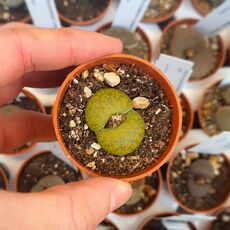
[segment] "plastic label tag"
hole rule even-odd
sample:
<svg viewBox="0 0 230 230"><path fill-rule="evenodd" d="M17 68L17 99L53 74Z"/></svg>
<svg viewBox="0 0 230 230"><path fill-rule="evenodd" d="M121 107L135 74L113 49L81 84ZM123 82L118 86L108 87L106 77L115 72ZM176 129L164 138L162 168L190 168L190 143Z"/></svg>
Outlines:
<svg viewBox="0 0 230 230"><path fill-rule="evenodd" d="M122 27L127 29L133 32L135 31L147 8L150 2L150 0L121 0L119 6L112 24L113 27Z"/></svg>
<svg viewBox="0 0 230 230"><path fill-rule="evenodd" d="M179 95L181 92L184 86L193 72L192 68L194 64L193 62L182 59L164 54L160 54L160 55L159 59L155 63L157 67L158 68L166 75L176 90L177 94Z"/></svg>
<svg viewBox="0 0 230 230"><path fill-rule="evenodd" d="M230 150L230 132L223 132L219 134L212 137L200 144L193 147L188 150L191 151L192 151L200 153L214 154L218 154L222 153L227 150Z"/></svg>
<svg viewBox="0 0 230 230"><path fill-rule="evenodd" d="M220 86L222 87L229 86L230 84L230 76L227 76L221 81Z"/></svg>
<svg viewBox="0 0 230 230"><path fill-rule="evenodd" d="M54 0L48 0L44 1L38 0L25 0L27 6L33 21L34 25L41 27L48 28L60 28L61 26L56 7Z"/></svg>
<svg viewBox="0 0 230 230"><path fill-rule="evenodd" d="M194 25L193 28L201 33L205 34L209 36L212 36L217 34L222 30L230 25L230 0L225 0L220 6L215 9L209 14L204 18Z"/></svg>

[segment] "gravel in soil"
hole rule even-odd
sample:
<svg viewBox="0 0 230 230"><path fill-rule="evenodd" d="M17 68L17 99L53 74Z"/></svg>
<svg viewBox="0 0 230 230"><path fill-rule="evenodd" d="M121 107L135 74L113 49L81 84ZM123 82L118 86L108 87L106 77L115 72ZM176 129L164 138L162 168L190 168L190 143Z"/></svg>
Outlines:
<svg viewBox="0 0 230 230"><path fill-rule="evenodd" d="M157 83L134 66L121 65L117 66L107 65L102 65L83 72L80 77L76 76L64 94L60 108L59 115L59 129L65 145L72 156L79 162L90 170L102 175L113 176L121 176L130 175L136 172L139 172L157 161L168 145L172 129L172 112L168 101L164 93ZM119 82L114 88L122 91L128 95L131 99L141 96L148 100L149 104L147 108L143 109L136 109L145 121L145 133L144 138L140 146L133 152L124 156L118 156L109 154L98 146L95 134L88 127L85 120L85 108L90 96L100 89L107 88L111 88L109 84L103 80L104 73L112 73L117 73L120 79ZM115 74L108 74L113 76Z"/></svg>
<svg viewBox="0 0 230 230"><path fill-rule="evenodd" d="M133 190L132 196L131 197L128 202L115 211L115 213L122 214L132 214L140 212L144 210L150 206L156 198L157 192L159 189L159 177L157 172L156 172L151 175L139 180L132 182L131 183Z"/></svg>
<svg viewBox="0 0 230 230"><path fill-rule="evenodd" d="M197 4L198 4L199 8L204 15L207 15L208 14L213 10L223 3L226 0L196 0Z"/></svg>
<svg viewBox="0 0 230 230"><path fill-rule="evenodd" d="M216 220L214 221L213 222L210 230L229 230L230 228L230 207L229 209L223 212L218 215Z"/></svg>
<svg viewBox="0 0 230 230"><path fill-rule="evenodd" d="M25 166L19 176L18 185L18 191L21 192L31 192L32 189L38 184L41 179L51 175L57 176L58 177L66 183L77 181L81 179L80 173L76 168L76 170L71 167L65 163L65 162L58 158L50 152L44 152L44 153L37 155L30 160Z"/></svg>
<svg viewBox="0 0 230 230"><path fill-rule="evenodd" d="M230 170L229 165L226 159L221 155L199 154L195 152L187 152L186 150L182 150L180 154L176 156L171 166L169 177L170 182L172 191L175 196L180 203L189 208L193 210L205 210L213 208L220 204L223 200L229 193L230 189L229 179L230 175Z"/></svg>
<svg viewBox="0 0 230 230"><path fill-rule="evenodd" d="M155 19L162 18L170 14L174 11L175 11L179 4L180 4L180 0L160 0L162 1L156 0L151 0L149 5L144 15L144 19Z"/></svg>
<svg viewBox="0 0 230 230"><path fill-rule="evenodd" d="M118 38L122 41L123 45L123 53L124 53L136 56L144 59L150 61L151 57L149 55L149 49L148 44L145 39L142 35L140 31L137 28L136 32L131 32L128 30L124 28L116 27L110 27L110 28L102 30L99 32L112 37Z"/></svg>
<svg viewBox="0 0 230 230"><path fill-rule="evenodd" d="M19 21L30 15L29 14L28 10L25 3L23 5L16 8L11 8L7 7L0 3L0 23L7 23L13 21Z"/></svg>
<svg viewBox="0 0 230 230"><path fill-rule="evenodd" d="M101 14L109 4L109 0L55 0L58 11L64 16L69 19L76 21L82 22L91 20L95 18Z"/></svg>
<svg viewBox="0 0 230 230"><path fill-rule="evenodd" d="M219 65L221 52L220 49L220 41L218 36L210 37L206 37L192 29L190 27L187 23L181 23L171 27L163 34L160 45L161 49L161 52L170 55L174 56L194 62L194 70L189 80L200 80L205 78L209 76L215 72L217 66ZM208 62L205 60L209 60Z"/></svg>
<svg viewBox="0 0 230 230"><path fill-rule="evenodd" d="M210 135L215 135L223 131L230 131L230 86L222 87L221 88L218 84L208 90L205 94L202 101L201 108L201 122L205 128L205 131Z"/></svg>

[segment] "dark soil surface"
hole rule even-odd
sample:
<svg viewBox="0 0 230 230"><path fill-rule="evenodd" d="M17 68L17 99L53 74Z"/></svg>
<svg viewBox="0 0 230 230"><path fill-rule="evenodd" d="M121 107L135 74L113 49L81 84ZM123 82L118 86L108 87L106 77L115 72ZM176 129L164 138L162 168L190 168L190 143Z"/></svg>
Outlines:
<svg viewBox="0 0 230 230"><path fill-rule="evenodd" d="M206 132L210 135L215 135L221 132L222 131L229 131L220 129L220 127L218 124L216 117L217 112L221 107L230 106L230 102L229 104L224 98L223 95L230 87L219 87L219 85L216 85L208 90L204 96L202 103L201 109L202 119L201 123L202 122L205 128ZM224 127L225 128L229 127L229 125L225 124L225 126L224 123L221 127L224 126ZM230 123L230 117L228 121L228 124ZM221 121L224 122L224 120Z"/></svg>
<svg viewBox="0 0 230 230"><path fill-rule="evenodd" d="M174 11L175 11L179 4L180 4L180 0L160 0L162 1L156 0L151 0L151 1L144 15L144 19L155 19L162 18L170 14Z"/></svg>
<svg viewBox="0 0 230 230"><path fill-rule="evenodd" d="M213 223L210 229L211 230L229 230L230 228L230 209L227 210L223 212L218 215L216 220Z"/></svg>
<svg viewBox="0 0 230 230"><path fill-rule="evenodd" d="M152 204L156 197L157 193L157 192L159 189L159 178L157 173L156 172L151 175L144 178L144 185L141 185L137 187L143 192L137 195L141 196L140 197L140 199L136 202L133 204L127 204L127 203L119 208L115 212L119 214L131 214L139 212L146 209L147 208Z"/></svg>
<svg viewBox="0 0 230 230"><path fill-rule="evenodd" d="M59 113L59 127L64 142L67 148L74 158L86 167L100 174L112 176L121 175L129 175L142 170L157 161L168 145L172 129L172 114L169 103L164 93L156 82L151 79L134 66L128 66L124 65L118 66L111 66L105 65L93 68L88 71L88 77L84 79L76 77L63 96L62 104ZM109 154L102 149L92 149L91 145L98 142L94 133L90 130L86 124L84 111L88 100L85 95L84 88L88 87L92 93L104 88L111 88L105 81L101 82L94 77L94 68L103 74L106 72L116 71L120 76L120 82L115 88L120 90L127 94L132 99L139 96L148 98L150 105L145 109L137 109L144 120L146 126L144 138L141 145L133 152L122 157L120 156ZM75 120L75 127L70 127L70 120Z"/></svg>
<svg viewBox="0 0 230 230"><path fill-rule="evenodd" d="M97 230L101 230L99 229L106 230L119 230L115 227L117 226L115 226L109 221L105 220L99 224L96 229Z"/></svg>
<svg viewBox="0 0 230 230"><path fill-rule="evenodd" d="M82 21L88 21L95 18L103 12L108 5L109 4L109 0L55 0L57 8L60 13L67 18L72 20L81 22Z"/></svg>
<svg viewBox="0 0 230 230"><path fill-rule="evenodd" d="M74 169L65 163L65 162L58 158L50 152L44 152L46 153L42 154L36 156L29 161L29 162L22 171L19 178L18 185L18 191L21 192L30 192L33 187L37 184L39 180L46 176L50 175L54 175L59 177L66 183L67 183L80 180L81 178L79 171Z"/></svg>
<svg viewBox="0 0 230 230"><path fill-rule="evenodd" d="M164 34L162 38L160 46L161 48L161 53L170 55L189 60L195 62L194 71L189 80L200 80L205 78L209 76L215 72L216 67L219 63L220 53L220 41L217 36L211 37L203 37L202 48L200 47L201 42L197 44L196 39L197 38L191 39L194 34L193 30L189 29L189 25L185 23L181 23L169 28ZM183 58L181 55L179 57L176 53L180 52L180 49L184 46L183 41L187 43L184 44L188 44L187 38L189 40L189 45L191 42L191 47L188 47L188 49L184 50ZM182 30L187 31L186 34L189 32L191 35L189 39L188 36L182 36ZM205 63L206 58L210 59L210 61ZM195 53L186 53L190 50ZM173 40L175 41L173 46L171 45ZM178 31L180 31L180 35L178 37ZM197 65L201 66L201 68L197 68ZM203 48L206 52L201 51ZM171 53L175 51L175 54ZM174 45L177 44L177 47ZM193 36L196 37L198 36ZM205 38L205 43L204 41Z"/></svg>
<svg viewBox="0 0 230 230"><path fill-rule="evenodd" d="M180 98L180 102L182 107L182 128L180 136L181 139L183 137L186 131L189 124L188 121L188 111L189 113L187 106L186 108L186 104L183 102L182 98Z"/></svg>
<svg viewBox="0 0 230 230"><path fill-rule="evenodd" d="M5 23L13 21L19 21L30 15L29 14L28 9L27 10L26 4L24 4L21 6L17 8L13 9L13 8L11 9L7 7L4 7L1 3L0 6L0 23Z"/></svg>
<svg viewBox="0 0 230 230"><path fill-rule="evenodd" d="M199 8L204 15L207 15L208 14L213 10L223 3L226 0L196 0L199 6Z"/></svg>
<svg viewBox="0 0 230 230"><path fill-rule="evenodd" d="M170 179L171 186L173 193L180 202L185 206L191 209L196 210L205 210L213 208L217 206L229 193L230 189L230 185L229 181L230 173L229 164L222 155L218 155L200 154L192 152L187 152L183 149L180 154L176 157L172 165L170 172ZM202 166L197 167L197 162L201 160L202 158ZM194 170L195 162L196 164L196 173L190 170ZM211 172L209 171L211 166Z"/></svg>

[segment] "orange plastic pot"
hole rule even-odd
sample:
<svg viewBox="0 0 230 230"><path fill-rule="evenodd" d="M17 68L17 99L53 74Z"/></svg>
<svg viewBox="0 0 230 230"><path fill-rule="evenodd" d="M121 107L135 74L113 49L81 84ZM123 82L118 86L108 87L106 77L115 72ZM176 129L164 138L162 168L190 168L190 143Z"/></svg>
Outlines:
<svg viewBox="0 0 230 230"><path fill-rule="evenodd" d="M175 215L173 216L177 215L176 216L180 215L180 213L174 212L162 212L155 214L148 217L139 225L138 230L143 230L144 226L149 222L152 220L156 219L157 217L166 216L171 216ZM190 225L191 230L197 230L197 229L193 223L189 222L189 227Z"/></svg>
<svg viewBox="0 0 230 230"><path fill-rule="evenodd" d="M9 181L5 171L3 167L0 165L0 174L3 179L5 183L5 190L9 190Z"/></svg>
<svg viewBox="0 0 230 230"><path fill-rule="evenodd" d="M148 54L149 60L147 61L151 61L149 62L153 61L152 59L153 53L151 44L149 39L145 32L139 27L137 27L136 32L140 34L143 40L144 40L148 47ZM110 23L107 23L103 25L96 30L96 32L100 32L99 33L102 31L107 29L111 27L112 23L113 22L108 22Z"/></svg>
<svg viewBox="0 0 230 230"><path fill-rule="evenodd" d="M226 50L222 39L218 34L217 38L218 36L219 50L218 61L216 64L215 68L212 73L206 76L199 80L198 79L192 80L190 78L189 82L200 82L210 77L215 73L216 73L219 68L223 65L226 57ZM159 56L162 50L161 49L161 45L163 41L163 38L168 31L176 26L183 24L192 25L198 22L198 20L193 18L184 18L186 19L176 20L168 24L164 29L161 36L160 40L158 44L158 56Z"/></svg>
<svg viewBox="0 0 230 230"><path fill-rule="evenodd" d="M85 26L93 24L100 20L106 13L110 6L112 2L112 0L109 0L107 7L97 16L94 18L90 20L84 21L77 21L70 19L66 16L65 16L58 11L58 14L61 20L67 24L70 25Z"/></svg>
<svg viewBox="0 0 230 230"><path fill-rule="evenodd" d="M192 3L194 7L197 11L199 13L203 16L206 16L208 13L204 11L200 4L199 5L198 0L191 0Z"/></svg>
<svg viewBox="0 0 230 230"><path fill-rule="evenodd" d="M181 152L182 151L178 151L170 161L168 165L167 172L167 185L169 192L177 204L184 210L189 213L195 214L196 213L204 214L215 211L216 210L223 206L224 204L227 200L230 194L230 189L226 195L219 204L218 203L215 207L203 210L198 210L192 209L187 207L178 200L173 191L172 188L170 180L170 174L171 168L176 158ZM223 154L221 154L224 158L227 163L228 163L229 169L230 171L230 163L228 158ZM192 144L194 145L189 145L183 149L187 150L192 147L198 144Z"/></svg>
<svg viewBox="0 0 230 230"><path fill-rule="evenodd" d="M134 213L129 213L125 214L116 212L116 211L115 209L114 213L120 216L125 216L129 217L130 216L134 216L138 214L140 214L146 211L150 208L152 207L152 206L155 202L159 196L162 184L162 175L160 170L157 170L158 180L158 185L155 196L153 198L149 204L150 205L146 206L143 210L138 211Z"/></svg>
<svg viewBox="0 0 230 230"><path fill-rule="evenodd" d="M172 131L170 139L168 145L166 149L161 155L158 160L151 165L144 169L131 175L121 176L114 176L112 177L122 179L126 181L130 181L137 180L149 175L157 170L168 160L172 153L175 148L178 141L181 129L181 110L180 103L174 88L165 75L157 68L147 61L137 57L124 54L116 54L99 58L91 61L85 64L80 65L73 71L69 74L63 83L58 93L54 107L53 114L53 119L54 127L58 142L66 155L72 162L78 168L84 172L92 176L105 176L98 173L92 171L88 169L73 157L70 153L65 145L59 129L59 113L61 104L65 93L74 78L78 78L84 70L92 68L99 65L108 64L113 64L118 65L122 64L127 65L134 65L153 79L157 82L164 92L169 102L170 107L172 112Z"/></svg>
<svg viewBox="0 0 230 230"><path fill-rule="evenodd" d="M219 80L213 83L205 90L203 94L200 98L198 106L198 116L200 125L203 131L208 135L210 135L207 128L206 127L204 123L204 120L202 110L202 105L204 97L209 90L214 87L220 84L221 80Z"/></svg>
<svg viewBox="0 0 230 230"><path fill-rule="evenodd" d="M183 0L179 0L178 4L177 5L174 10L163 17L159 18L150 18L148 19L143 17L142 22L147 23L160 23L165 21L169 19L174 16L174 15L179 8L183 2Z"/></svg>
<svg viewBox="0 0 230 230"><path fill-rule="evenodd" d="M223 207L217 210L214 214L214 216L217 216L221 214L221 213L230 209L230 206L226 206L228 207ZM207 230L212 230L213 225L214 221L213 221L208 225Z"/></svg>
<svg viewBox="0 0 230 230"><path fill-rule="evenodd" d="M36 102L37 106L38 106L42 113L45 113L45 109L41 102L40 101L34 94L29 91L25 89L23 89L22 92L23 94L31 99ZM33 148L35 147L36 143L30 143L32 144L28 146L17 151L9 152L4 152L8 155L15 155L22 154L27 152Z"/></svg>
<svg viewBox="0 0 230 230"><path fill-rule="evenodd" d="M188 99L185 95L185 94L182 93L180 96L182 106L186 109L187 113L187 125L185 130L183 134L180 138L180 140L183 140L187 135L191 129L193 124L194 119L194 115L191 104Z"/></svg>
<svg viewBox="0 0 230 230"><path fill-rule="evenodd" d="M47 152L52 152L49 150L44 150L40 151L31 155L26 159L25 160L22 164L17 172L14 182L14 190L15 192L19 192L18 185L19 187L19 180L22 173L28 163L35 157L39 155L41 155ZM79 174L81 180L83 177L81 172L79 169Z"/></svg>

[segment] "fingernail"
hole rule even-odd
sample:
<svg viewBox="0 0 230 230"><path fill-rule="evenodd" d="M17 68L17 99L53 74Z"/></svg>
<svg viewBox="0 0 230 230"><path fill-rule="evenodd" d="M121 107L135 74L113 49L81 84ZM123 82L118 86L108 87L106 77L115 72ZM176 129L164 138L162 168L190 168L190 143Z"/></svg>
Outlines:
<svg viewBox="0 0 230 230"><path fill-rule="evenodd" d="M118 208L126 202L130 197L132 193L132 190L130 184L126 182L120 181L119 181L114 189L111 194L110 203L110 212L113 211Z"/></svg>

